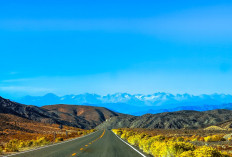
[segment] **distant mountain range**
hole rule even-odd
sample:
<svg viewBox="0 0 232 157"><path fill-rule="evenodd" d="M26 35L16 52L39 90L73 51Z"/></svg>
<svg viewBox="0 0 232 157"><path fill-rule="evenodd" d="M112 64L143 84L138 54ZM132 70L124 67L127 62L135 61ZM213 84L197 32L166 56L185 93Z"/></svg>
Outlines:
<svg viewBox="0 0 232 157"><path fill-rule="evenodd" d="M221 94L217 94L207 95L206 94L197 96L188 94L179 94L175 95L167 93L157 93L149 95L121 93L111 94L104 96L93 94L85 93L87 94L72 95L58 96L54 94L50 93L43 96L27 96L14 100L23 104L40 106L56 104L63 104L86 105L104 107L111 109L111 110L123 113L137 115L142 115L147 113L151 113L153 114L157 113L177 111L184 110L190 110L203 111L217 109L232 109L232 95Z"/></svg>

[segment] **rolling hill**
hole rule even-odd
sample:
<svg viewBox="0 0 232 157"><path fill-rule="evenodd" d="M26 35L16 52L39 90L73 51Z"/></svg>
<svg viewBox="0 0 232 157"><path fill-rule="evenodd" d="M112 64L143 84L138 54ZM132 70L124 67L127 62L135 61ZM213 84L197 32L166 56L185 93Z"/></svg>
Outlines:
<svg viewBox="0 0 232 157"><path fill-rule="evenodd" d="M0 113L7 114L9 114L39 122L54 124L61 124L69 126L72 126L85 129L92 129L105 120L111 117L121 115L117 113L101 107L86 106L82 106L74 105L76 106L68 105L52 105L40 107L38 107L30 105L25 105L11 101L7 99L0 97Z"/></svg>
<svg viewBox="0 0 232 157"><path fill-rule="evenodd" d="M232 110L226 110L223 109L219 110L213 110L201 112L197 111L186 111L168 112L156 114L146 114L142 116L129 116L125 115L117 117L113 117L109 120L96 127L99 129L106 128L110 129L115 128L146 128L155 129L153 128L162 129L180 129L184 128L193 129L203 128L208 126L220 124L224 122L228 121L227 126L231 127L232 114Z"/></svg>
<svg viewBox="0 0 232 157"><path fill-rule="evenodd" d="M232 111L230 110L223 109L204 111L199 111L185 110L173 112L167 112L155 114L145 114L141 116L136 116L118 113L102 107L98 107L78 105L67 105L63 104L53 105L48 105L40 107L33 106L20 104L0 97L0 113L13 115L16 116L39 122L54 124L61 124L86 129L91 129L96 127L97 129L108 128L148 128L155 129L153 128L164 129L178 129L187 128L191 129L204 128L213 125L223 125L227 128L231 128L232 118Z"/></svg>

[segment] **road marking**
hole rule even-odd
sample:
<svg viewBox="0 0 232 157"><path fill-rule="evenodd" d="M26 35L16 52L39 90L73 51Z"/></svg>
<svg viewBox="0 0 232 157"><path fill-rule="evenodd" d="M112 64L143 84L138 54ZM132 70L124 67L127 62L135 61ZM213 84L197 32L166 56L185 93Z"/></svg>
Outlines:
<svg viewBox="0 0 232 157"><path fill-rule="evenodd" d="M13 156L25 153L34 151L39 150L41 149L50 147L62 144L76 140L81 138L86 137L94 133L97 133L95 132L79 137L69 140L54 144L52 144L50 145L37 148L26 151L25 151L18 153L13 154L4 156L2 157L6 157Z"/></svg>
<svg viewBox="0 0 232 157"><path fill-rule="evenodd" d="M146 157L146 156L136 149L131 145L123 140L119 137L111 130L114 134L116 137L117 137L123 142L129 146L134 150L141 155L141 156Z"/></svg>
<svg viewBox="0 0 232 157"><path fill-rule="evenodd" d="M89 145L93 143L99 139L104 136L105 132L105 129L101 135L99 135L101 136L89 143ZM82 148L79 150L84 150L84 148ZM88 145L85 145L85 147L88 147Z"/></svg>

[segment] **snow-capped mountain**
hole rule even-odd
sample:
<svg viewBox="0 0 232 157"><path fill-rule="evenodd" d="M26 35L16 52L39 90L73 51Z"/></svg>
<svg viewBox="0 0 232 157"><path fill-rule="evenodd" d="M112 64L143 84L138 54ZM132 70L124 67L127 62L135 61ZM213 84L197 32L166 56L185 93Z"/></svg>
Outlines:
<svg viewBox="0 0 232 157"><path fill-rule="evenodd" d="M203 95L198 95L198 96L187 94L177 94L175 95L167 93L156 93L148 95L138 94L134 94L134 95L126 93L122 93L110 94L103 96L95 94L88 94L90 93L75 95L66 95L60 97L54 94L50 93L43 96L26 96L16 100L18 102L29 105L35 105L40 106L54 104L69 104L86 105L90 105L106 107L113 110L124 113L154 113L168 111L187 109L190 110L204 110L206 107L211 109L222 108L229 108L230 106L224 104L232 103L232 95L221 94Z"/></svg>

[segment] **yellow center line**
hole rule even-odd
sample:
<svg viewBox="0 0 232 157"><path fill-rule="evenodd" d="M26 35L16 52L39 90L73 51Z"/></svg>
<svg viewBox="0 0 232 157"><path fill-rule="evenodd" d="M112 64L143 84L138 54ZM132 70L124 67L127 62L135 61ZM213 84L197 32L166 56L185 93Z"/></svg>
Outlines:
<svg viewBox="0 0 232 157"><path fill-rule="evenodd" d="M105 130L104 130L100 137L99 137L88 144L92 144L93 143L104 136L105 132ZM78 155L77 154L77 153L73 153L72 156ZM81 151L85 149L84 148L80 148ZM85 147L88 147L88 145L85 145Z"/></svg>

